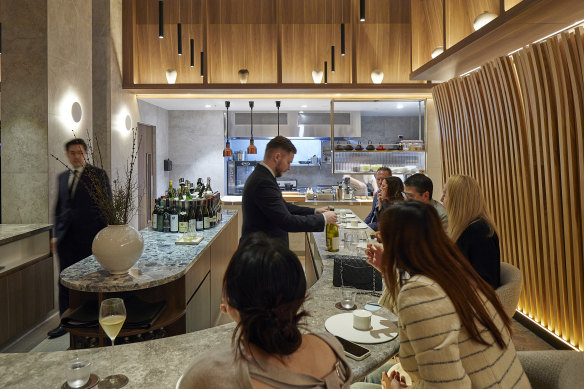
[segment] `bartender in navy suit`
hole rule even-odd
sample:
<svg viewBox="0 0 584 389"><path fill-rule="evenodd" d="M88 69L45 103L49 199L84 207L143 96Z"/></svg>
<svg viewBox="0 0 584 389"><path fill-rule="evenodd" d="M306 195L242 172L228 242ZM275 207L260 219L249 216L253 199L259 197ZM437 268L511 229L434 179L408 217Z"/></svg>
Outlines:
<svg viewBox="0 0 584 389"><path fill-rule="evenodd" d="M378 222L377 221L377 215L375 211L377 207L378 194L382 184L383 180L392 176L391 168L386 167L382 167L377 170L376 175L376 179L378 190L374 192L373 197L373 201L372 208L370 212L364 221L369 227L375 231L377 231Z"/></svg>
<svg viewBox="0 0 584 389"><path fill-rule="evenodd" d="M92 254L92 243L96 234L107 225L105 220L95 201L95 194L98 190L105 196L111 197L111 189L108 176L105 171L87 163L87 145L83 139L75 138L65 144L65 149L71 168L58 176L58 197L55 211L54 224L55 222L54 236L51 242L53 252L58 254L60 272ZM69 306L69 290L59 283L59 308L61 316ZM52 338L62 336L67 332L60 326L48 332L48 336Z"/></svg>
<svg viewBox="0 0 584 389"><path fill-rule="evenodd" d="M336 213L325 208L316 208L298 206L285 201L278 185L276 179L289 170L297 150L290 140L282 136L276 136L267 144L263 161L259 163L247 180L244 186L242 202L242 211L243 215L241 241L248 235L254 232L261 231L272 237L279 239L289 247L288 232L312 232L323 231L327 223L337 224L337 218Z"/></svg>

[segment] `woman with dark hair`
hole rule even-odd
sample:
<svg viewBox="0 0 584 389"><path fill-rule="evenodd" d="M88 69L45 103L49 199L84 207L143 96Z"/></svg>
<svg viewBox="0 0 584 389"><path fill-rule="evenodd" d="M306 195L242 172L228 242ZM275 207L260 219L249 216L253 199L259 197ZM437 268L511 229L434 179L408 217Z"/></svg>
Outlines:
<svg viewBox="0 0 584 389"><path fill-rule="evenodd" d="M377 207L376 210L377 220L379 220L380 214L392 204L397 201L403 201L404 199L403 195L404 187L402 180L398 177L392 176L383 179L382 183L381 188L378 193Z"/></svg>
<svg viewBox="0 0 584 389"><path fill-rule="evenodd" d="M230 315L237 324L232 337L232 344L221 347L203 355L193 362L178 384L178 388L305 388L349 388L352 375L341 345L332 335L323 333L302 334L299 329L299 321L308 314L302 308L306 295L306 282L304 272L296 255L277 240L269 238L264 233L255 233L243 242L233 256L224 274L221 311Z"/></svg>
<svg viewBox="0 0 584 389"><path fill-rule="evenodd" d="M368 261L382 273L386 284L390 305L399 317L400 358L402 368L410 375L413 387L480 388L529 388L530 384L516 355L515 349L510 337L510 321L492 288L477 273L445 232L437 212L432 206L415 201L407 201L393 205L380 216L378 237L382 242L383 248L370 245L367 250ZM404 377L393 371L388 378L384 373L383 380L387 388L397 388L406 387ZM404 277L406 271L410 278Z"/></svg>

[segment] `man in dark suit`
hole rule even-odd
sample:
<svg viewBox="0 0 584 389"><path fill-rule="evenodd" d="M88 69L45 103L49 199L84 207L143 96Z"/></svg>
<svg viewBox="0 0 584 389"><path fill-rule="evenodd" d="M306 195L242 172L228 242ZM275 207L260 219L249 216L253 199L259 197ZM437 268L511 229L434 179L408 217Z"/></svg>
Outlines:
<svg viewBox="0 0 584 389"><path fill-rule="evenodd" d="M364 221L369 227L375 231L377 231L377 225L378 225L376 213L375 211L377 207L378 198L378 194L381 189L382 183L384 179L392 176L391 168L386 167L382 167L377 170L376 175L376 180L378 189L373 195L373 201L372 208L370 212Z"/></svg>
<svg viewBox="0 0 584 389"><path fill-rule="evenodd" d="M111 189L108 176L105 171L87 163L87 146L83 139L76 138L66 143L65 147L67 157L72 168L58 175L58 197L55 212L54 224L55 222L54 236L51 242L52 246L52 251L58 253L60 272L92 254L92 243L96 234L106 226L106 222L96 203L96 193L99 192L102 196L111 196ZM69 290L59 283L59 308L61 316L69 306ZM59 326L48 333L49 337L59 337L67 332Z"/></svg>
<svg viewBox="0 0 584 389"><path fill-rule="evenodd" d="M290 169L290 165L297 150L290 140L282 136L277 136L267 144L263 161L259 163L246 181L243 192L242 205L243 220L241 240L253 232L261 231L270 236L281 239L288 247L289 243L288 232L310 232L323 231L327 223L337 224L337 217L335 212L322 208L317 209L290 204L284 200L276 179Z"/></svg>

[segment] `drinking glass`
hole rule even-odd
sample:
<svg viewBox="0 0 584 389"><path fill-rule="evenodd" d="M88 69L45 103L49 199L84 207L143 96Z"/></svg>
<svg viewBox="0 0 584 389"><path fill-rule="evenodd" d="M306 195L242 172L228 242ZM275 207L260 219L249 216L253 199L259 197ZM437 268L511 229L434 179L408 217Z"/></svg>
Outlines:
<svg viewBox="0 0 584 389"><path fill-rule="evenodd" d="M126 311L124 303L121 298L111 298L102 301L99 314L99 322L103 329L110 339L113 347L115 338L119 333L126 319ZM101 380L98 387L101 389L116 389L125 386L129 381L128 377L122 374L114 374L116 375L111 375Z"/></svg>
<svg viewBox="0 0 584 389"><path fill-rule="evenodd" d="M84 386L89 380L91 372L91 364L89 361L83 360L79 358L75 358L74 360L67 364L67 384L72 388L79 388Z"/></svg>
<svg viewBox="0 0 584 389"><path fill-rule="evenodd" d="M341 306L346 309L352 309L354 306L357 293L357 291L354 287L346 286L343 285L341 288L341 292L342 296L341 301Z"/></svg>

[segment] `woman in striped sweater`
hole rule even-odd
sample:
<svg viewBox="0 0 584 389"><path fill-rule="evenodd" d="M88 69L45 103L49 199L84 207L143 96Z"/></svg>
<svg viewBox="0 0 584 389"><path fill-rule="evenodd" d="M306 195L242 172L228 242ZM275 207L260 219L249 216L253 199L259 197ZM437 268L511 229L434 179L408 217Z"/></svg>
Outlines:
<svg viewBox="0 0 584 389"><path fill-rule="evenodd" d="M515 349L510 337L510 320L506 315L493 289L479 276L454 243L445 233L437 213L433 207L419 202L409 201L395 204L382 214L379 223L379 235L384 248L371 246L367 248L368 262L381 271L388 286L388 296L399 317L400 355L401 366L412 378L412 387L451 388L529 388L530 384L516 355ZM388 378L384 373L383 382L386 389L406 387L404 378L393 372ZM410 275L409 279L404 278L404 271Z"/></svg>

